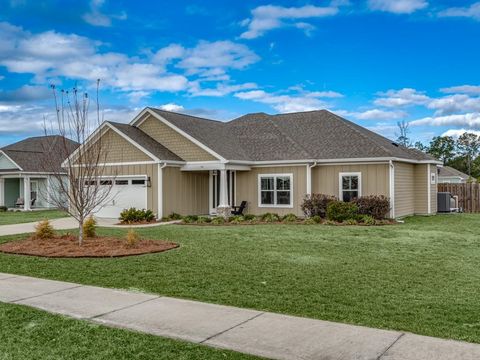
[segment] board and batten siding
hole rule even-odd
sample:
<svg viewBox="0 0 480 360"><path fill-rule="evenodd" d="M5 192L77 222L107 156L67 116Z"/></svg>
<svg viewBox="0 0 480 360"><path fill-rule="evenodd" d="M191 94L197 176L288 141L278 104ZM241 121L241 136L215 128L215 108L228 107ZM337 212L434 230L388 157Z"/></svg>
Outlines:
<svg viewBox="0 0 480 360"><path fill-rule="evenodd" d="M435 184L431 183L430 186L431 206L431 213L436 214L437 212L437 196L438 186L437 188L438 180L438 174L437 167L435 164L431 164L430 167L430 174L434 173L435 175Z"/></svg>
<svg viewBox="0 0 480 360"><path fill-rule="evenodd" d="M158 164L143 164L139 165L121 165L109 166L105 167L102 176L111 176L120 178L122 176L147 176L147 178L150 178L150 186L147 186L147 208L151 210L156 214L158 214Z"/></svg>
<svg viewBox="0 0 480 360"><path fill-rule="evenodd" d="M298 216L303 216L300 206L306 194L306 165L299 166L264 167L254 167L249 171L236 171L236 199L238 204L242 201L247 201L247 208L245 212L257 215L269 212L276 213L280 215L285 215L289 213L293 213ZM273 207L258 207L258 178L260 174L293 174L293 200L293 208Z"/></svg>
<svg viewBox="0 0 480 360"><path fill-rule="evenodd" d="M394 162L394 166L395 180L394 184L395 190L395 217L401 217L414 214L416 212L416 208L420 206L426 205L426 198L423 199L419 196L422 192L419 186L426 185L426 182L421 183L418 179L416 165L407 163L398 162ZM426 178L426 171L424 174Z"/></svg>
<svg viewBox="0 0 480 360"><path fill-rule="evenodd" d="M181 171L179 167L169 167L162 168L162 176L163 190L162 194L163 202L163 216L167 216L174 212L183 215L209 215L209 175L208 171L195 171L189 172Z"/></svg>
<svg viewBox="0 0 480 360"><path fill-rule="evenodd" d="M389 189L389 164L360 164L358 165L321 165L317 166L312 169L312 193L316 193L329 195L333 195L339 198L339 179L340 173L349 172L357 172L361 173L361 196L374 195L383 195L390 198Z"/></svg>
<svg viewBox="0 0 480 360"><path fill-rule="evenodd" d="M206 161L219 160L197 145L157 119L150 115L139 125L139 128L151 137L184 160L189 161Z"/></svg>

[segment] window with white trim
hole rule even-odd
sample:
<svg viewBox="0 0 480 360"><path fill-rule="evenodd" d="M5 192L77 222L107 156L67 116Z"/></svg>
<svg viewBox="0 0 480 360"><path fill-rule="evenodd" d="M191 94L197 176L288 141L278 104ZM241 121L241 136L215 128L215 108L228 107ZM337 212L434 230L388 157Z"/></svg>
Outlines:
<svg viewBox="0 0 480 360"><path fill-rule="evenodd" d="M430 177L431 175L430 180L431 184L436 184L436 173L431 173Z"/></svg>
<svg viewBox="0 0 480 360"><path fill-rule="evenodd" d="M259 207L292 207L293 202L292 198L293 178L293 174L261 174L259 177Z"/></svg>
<svg viewBox="0 0 480 360"><path fill-rule="evenodd" d="M361 173L339 173L339 197L341 201L349 202L361 196Z"/></svg>

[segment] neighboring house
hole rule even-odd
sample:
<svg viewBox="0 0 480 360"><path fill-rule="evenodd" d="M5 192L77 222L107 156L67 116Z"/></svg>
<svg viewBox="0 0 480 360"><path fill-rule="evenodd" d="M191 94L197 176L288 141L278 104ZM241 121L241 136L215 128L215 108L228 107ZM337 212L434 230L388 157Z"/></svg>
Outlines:
<svg viewBox="0 0 480 360"><path fill-rule="evenodd" d="M436 178L438 161L417 150L405 148L381 136L325 110L275 115L261 113L249 114L228 122L220 122L146 107L128 125L106 121L91 137L90 143L101 137L104 144L109 144L108 167L111 175L115 174L115 198L108 202L96 215L102 217L117 217L122 209L131 206L151 209L160 217L176 212L182 214L215 214L217 209L247 201L248 205L246 212L256 214L269 212L302 215L301 202L308 193L320 193L334 195L344 200L367 195L384 195L390 198L392 206L390 217L400 217L413 214L436 214Z"/></svg>
<svg viewBox="0 0 480 360"><path fill-rule="evenodd" d="M449 166L442 166L444 167L439 167L438 172L438 182L441 183L467 183L470 176L456 169ZM472 178L471 180L472 182L476 182L476 180Z"/></svg>
<svg viewBox="0 0 480 360"><path fill-rule="evenodd" d="M62 163L68 155L62 156L64 147L62 142L66 141L67 145L70 149L70 153L78 147L77 143L59 136L42 136L40 137L31 137L0 149L0 206L5 206L9 208L17 208L25 210L29 210L37 208L48 208L52 207L48 198L50 192L58 181L58 177L53 177L51 173L58 173L61 168ZM47 168L46 164L51 164L53 168Z"/></svg>

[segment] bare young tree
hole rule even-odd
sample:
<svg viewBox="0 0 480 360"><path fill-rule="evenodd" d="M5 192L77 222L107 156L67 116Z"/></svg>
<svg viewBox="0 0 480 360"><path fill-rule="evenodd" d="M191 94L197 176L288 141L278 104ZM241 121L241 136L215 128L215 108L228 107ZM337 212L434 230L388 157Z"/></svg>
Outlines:
<svg viewBox="0 0 480 360"><path fill-rule="evenodd" d="M90 113L90 99L87 93L80 93L77 88L73 88L71 92L62 90L59 95L55 86L51 86L55 103L56 116L54 120L44 122L44 131L46 136L52 136L52 143L47 145L49 149L44 149L45 157L43 167L51 173L52 183L47 187L45 199L48 203L65 211L78 221L78 245L82 245L84 240L83 227L84 221L104 204L108 201L115 179L115 173L106 166L108 155L108 148L102 140L102 131L100 126L103 121L100 112L98 92L99 88L99 79L97 81L94 117ZM58 166L60 157L63 161L62 165Z"/></svg>
<svg viewBox="0 0 480 360"><path fill-rule="evenodd" d="M409 127L409 123L402 120L401 122L397 122L398 130L399 128L399 133L396 134L397 138L396 142L406 147L410 147L412 146L409 136L408 138L409 131L410 133Z"/></svg>

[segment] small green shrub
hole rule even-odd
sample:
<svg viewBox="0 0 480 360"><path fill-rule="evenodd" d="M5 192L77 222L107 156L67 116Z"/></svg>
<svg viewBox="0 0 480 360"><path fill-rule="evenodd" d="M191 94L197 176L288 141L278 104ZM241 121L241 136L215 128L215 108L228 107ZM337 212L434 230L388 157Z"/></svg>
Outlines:
<svg viewBox="0 0 480 360"><path fill-rule="evenodd" d="M96 237L96 234L97 222L93 216L90 216L84 221L83 226L83 232L85 237L92 238Z"/></svg>
<svg viewBox="0 0 480 360"><path fill-rule="evenodd" d="M316 215L310 218L310 219L314 221L316 223L320 223L322 222L322 218L318 215Z"/></svg>
<svg viewBox="0 0 480 360"><path fill-rule="evenodd" d="M314 225L319 224L312 218L308 218L302 222L306 225Z"/></svg>
<svg viewBox="0 0 480 360"><path fill-rule="evenodd" d="M286 215L282 218L282 221L285 223L290 223L295 222L299 219L298 218L295 214L291 213Z"/></svg>
<svg viewBox="0 0 480 360"><path fill-rule="evenodd" d="M245 220L245 221L249 221L249 222L253 221L257 219L255 215L251 214L247 214L243 216Z"/></svg>
<svg viewBox="0 0 480 360"><path fill-rule="evenodd" d="M177 220L181 220L182 218L182 216L180 214L173 212L168 216L168 219L172 221Z"/></svg>
<svg viewBox="0 0 480 360"><path fill-rule="evenodd" d="M0 206L0 212L6 212L8 209L8 207L4 206Z"/></svg>
<svg viewBox="0 0 480 360"><path fill-rule="evenodd" d="M323 223L326 225L337 225L337 222L331 220L327 220Z"/></svg>
<svg viewBox="0 0 480 360"><path fill-rule="evenodd" d="M206 216L200 216L199 218L198 216L197 223L200 224L211 223L211 218Z"/></svg>
<svg viewBox="0 0 480 360"><path fill-rule="evenodd" d="M233 216L228 219L228 222L232 224L239 224L245 222L245 218L243 216L237 215L235 216Z"/></svg>
<svg viewBox="0 0 480 360"><path fill-rule="evenodd" d="M266 213L262 215L261 216L260 218L262 222L269 222L267 223L279 222L280 220L280 218L278 214L274 213Z"/></svg>
<svg viewBox="0 0 480 360"><path fill-rule="evenodd" d="M50 239L54 237L55 235L54 229L49 220L45 219L47 220L40 221L36 226L35 224L35 235L34 233L35 238L43 240Z"/></svg>
<svg viewBox="0 0 480 360"><path fill-rule="evenodd" d="M346 225L357 225L358 223L359 222L355 219L348 219L343 222Z"/></svg>
<svg viewBox="0 0 480 360"><path fill-rule="evenodd" d="M188 224L189 223L195 223L197 222L199 217L196 215L189 215L182 218L183 222Z"/></svg>
<svg viewBox="0 0 480 360"><path fill-rule="evenodd" d="M154 221L155 217L156 217L152 210L138 209L137 209L133 207L128 209L124 209L120 214L120 218L119 219L122 223L129 224L143 222L150 222Z"/></svg>
<svg viewBox="0 0 480 360"><path fill-rule="evenodd" d="M220 225L225 223L225 219L223 217L219 216L212 218L211 223L211 224Z"/></svg>
<svg viewBox="0 0 480 360"><path fill-rule="evenodd" d="M341 222L351 219L356 219L358 212L358 208L356 204L352 202L346 202L336 201L330 203L327 208L327 216L328 220L336 221Z"/></svg>
<svg viewBox="0 0 480 360"><path fill-rule="evenodd" d="M374 217L369 215L363 215L359 217L359 221L364 224L369 226L376 225L376 221Z"/></svg>

